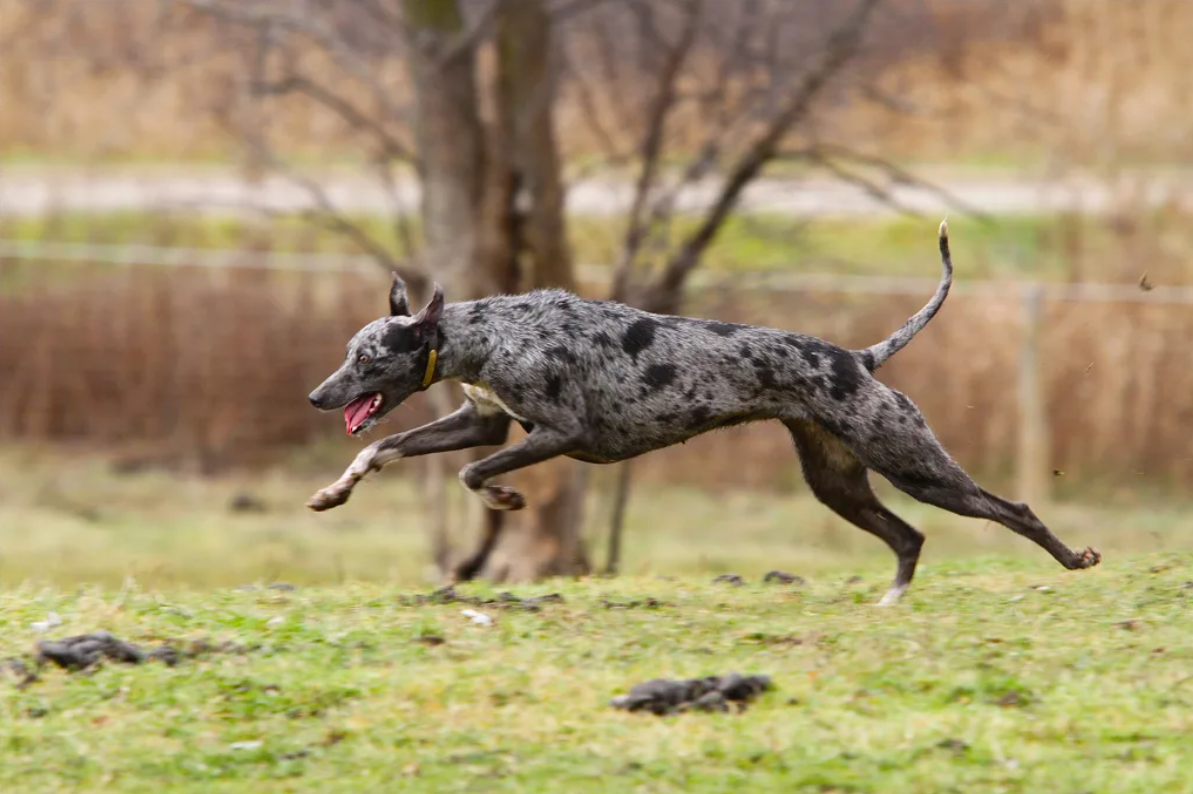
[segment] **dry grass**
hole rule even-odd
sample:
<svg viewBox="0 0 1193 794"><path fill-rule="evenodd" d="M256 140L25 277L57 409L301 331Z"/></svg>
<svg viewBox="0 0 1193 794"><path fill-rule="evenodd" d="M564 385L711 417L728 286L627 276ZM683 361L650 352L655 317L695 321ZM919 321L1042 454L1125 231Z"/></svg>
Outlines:
<svg viewBox="0 0 1193 794"><path fill-rule="evenodd" d="M1179 0L1036 0L1009 11L1003 3L934 3L917 7L934 35L885 64L880 88L885 100L845 103L818 117L815 131L824 139L911 160L1043 160L1053 166L1182 161L1190 155L1193 127L1183 101L1193 81L1193 53L1185 44L1193 33L1193 6ZM285 153L319 159L360 153L360 138L339 121L296 96L271 101L267 110L245 102L244 80L252 41L243 31L214 27L175 9L163 14L152 0L133 0L99 5L65 0L52 4L17 2L0 5L0 157L229 158L240 152L228 132L233 118L265 131ZM562 138L570 155L580 158L603 149L574 93L566 90L560 112ZM399 105L406 91L403 68L393 55L376 63L373 76ZM313 74L329 74L317 53L302 50L293 55ZM340 90L365 92L344 78Z"/></svg>
<svg viewBox="0 0 1193 794"><path fill-rule="evenodd" d="M337 421L310 409L304 395L340 362L344 342L366 321L381 313L386 286L381 275L332 275L227 269L55 266L40 263L6 268L10 286L0 294L0 401L0 438L100 444L111 450L212 471L232 463L256 462L339 431ZM1143 486L1177 486L1193 474L1186 433L1193 407L1193 372L1170 362L1181 361L1193 329L1193 314L1182 306L1073 303L1048 306L1042 345L1053 467L1064 472L1063 487L1106 481L1129 496ZM998 482L1014 461L1021 308L1016 291L1002 297L954 295L932 325L882 371L882 379L915 399L946 446L969 468ZM694 294L688 313L799 330L857 349L886 336L923 303L923 297L758 292L722 287ZM789 440L781 428L767 424L709 435L644 459L640 468L653 480L707 487L788 489L798 478ZM413 400L388 427L414 425L425 417L421 402Z"/></svg>
<svg viewBox="0 0 1193 794"><path fill-rule="evenodd" d="M426 582L430 555L428 507L408 466L394 466L360 488L348 506L321 515L304 508L305 498L338 472L304 454L258 470L245 470L201 478L154 470L130 472L111 466L112 456L61 446L6 444L0 456L0 526L4 527L4 553L0 558L0 581L73 587L83 582L116 588L132 577L144 587L203 590L279 580L305 585L387 581L414 588ZM893 575L893 559L883 543L837 518L802 488L783 494L744 490L728 493L695 487L654 484L639 490L628 513L622 571L627 574L713 575L733 571L755 580L776 567L812 578L868 569L875 589ZM1056 533L1074 546L1095 545L1106 555L1106 566L1117 567L1126 554L1193 549L1193 513L1183 504L1109 506L1074 502L1036 507ZM916 503L878 480L878 491L895 511L927 534L923 569L930 572L938 562L966 558L1018 558L1043 573L1065 574L1043 551L994 523L966 519ZM594 561L603 562L612 470L597 470L586 513L586 535ZM469 495L454 486L447 491L452 516L463 516ZM326 446L342 462L358 445L341 439ZM467 546L474 542L453 522L456 545ZM255 509L234 510L234 499L250 496Z"/></svg>

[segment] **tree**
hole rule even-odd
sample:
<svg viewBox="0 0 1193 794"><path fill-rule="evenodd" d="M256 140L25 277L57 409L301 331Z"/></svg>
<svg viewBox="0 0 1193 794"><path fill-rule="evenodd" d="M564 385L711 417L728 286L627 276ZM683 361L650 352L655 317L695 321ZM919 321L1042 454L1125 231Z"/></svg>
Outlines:
<svg viewBox="0 0 1193 794"><path fill-rule="evenodd" d="M451 300L467 300L498 292L544 287L575 288L571 256L565 233L560 162L552 118L557 75L551 18L543 0L505 0L481 4L444 0L358 0L352 3L309 3L297 11L285 4L265 2L246 7L221 0L186 0L219 21L254 29L252 96L258 105L298 95L345 124L368 152L376 174L397 197L398 168L412 165L421 184L421 249L399 211L396 218L404 251L394 252L338 211L319 182L289 165L261 128L262 108L231 125L259 162L305 187L313 200L309 219L350 236L385 269L399 271L416 292L425 291L430 276L443 283ZM555 461L514 477L530 498L530 507L519 516L483 509L473 499L466 503L480 539L474 552L460 558L449 545L444 493L448 472L485 453L479 450L429 460L436 516L433 543L436 564L446 578L536 579L548 575L585 573L589 566L580 533L585 488L582 470L571 460ZM378 77L397 52L403 61L406 81L387 81ZM452 397L442 387L429 394L438 415L454 409ZM488 53L493 59L492 80L484 81L478 63ZM322 68L318 76L307 64L314 60Z"/></svg>

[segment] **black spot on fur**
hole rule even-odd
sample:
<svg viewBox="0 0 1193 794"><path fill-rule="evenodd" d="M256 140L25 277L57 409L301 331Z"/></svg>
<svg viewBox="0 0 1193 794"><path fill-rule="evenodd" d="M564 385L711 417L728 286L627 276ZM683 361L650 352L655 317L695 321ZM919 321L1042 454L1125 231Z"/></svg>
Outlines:
<svg viewBox="0 0 1193 794"><path fill-rule="evenodd" d="M703 427L709 420L711 416L710 410L704 406L698 406L689 413L687 427L691 430L695 430Z"/></svg>
<svg viewBox="0 0 1193 794"><path fill-rule="evenodd" d="M798 351L803 350L803 341L800 336L793 334L785 334L782 338L782 342Z"/></svg>
<svg viewBox="0 0 1193 794"><path fill-rule="evenodd" d="M602 331L593 335L592 340L594 343L602 347L609 348L614 346L614 340L606 333Z"/></svg>
<svg viewBox="0 0 1193 794"><path fill-rule="evenodd" d="M743 327L736 324L719 321L709 321L704 326L713 333L723 337L728 337L738 332Z"/></svg>
<svg viewBox="0 0 1193 794"><path fill-rule="evenodd" d="M827 382L825 376L816 376L810 380L818 389L824 390L827 386Z"/></svg>
<svg viewBox="0 0 1193 794"><path fill-rule="evenodd" d="M382 343L391 353L409 353L417 350L423 345L411 327L392 322L386 329L382 337Z"/></svg>
<svg viewBox="0 0 1193 794"><path fill-rule="evenodd" d="M861 385L862 374L858 360L852 353L832 345L822 344L818 346L831 367L830 392L831 398L837 401L842 401L857 392ZM805 356L809 355L807 350Z"/></svg>
<svg viewBox="0 0 1193 794"><path fill-rule="evenodd" d="M677 374L677 368L673 365L669 364L657 365L648 366L643 376L643 382L653 391L658 391L668 386L674 382Z"/></svg>
<svg viewBox="0 0 1193 794"><path fill-rule="evenodd" d="M559 376L553 376L547 380L545 391L546 397L553 402L558 402L562 389L563 382Z"/></svg>
<svg viewBox="0 0 1193 794"><path fill-rule="evenodd" d="M751 349L748 345L743 344L739 349L739 351L742 357L748 360L752 359L753 355L753 351Z"/></svg>
<svg viewBox="0 0 1193 794"><path fill-rule="evenodd" d="M816 351L812 350L804 349L801 347L799 349L802 356L809 366L815 368L819 368L819 357Z"/></svg>
<svg viewBox="0 0 1193 794"><path fill-rule="evenodd" d="M566 347L562 346L558 346L547 349L545 352L546 356L553 360L568 363L576 363L576 357L572 351Z"/></svg>
<svg viewBox="0 0 1193 794"><path fill-rule="evenodd" d="M868 371L873 372L875 368L875 358L872 352L864 352L861 356L863 366Z"/></svg>
<svg viewBox="0 0 1193 794"><path fill-rule="evenodd" d="M627 354L636 359L637 355L654 344L658 322L648 317L639 319L629 326L622 337L622 347Z"/></svg>
<svg viewBox="0 0 1193 794"><path fill-rule="evenodd" d="M756 376L760 386L764 389L776 389L778 385L774 376L774 372L769 363L762 359L758 359L753 361Z"/></svg>
<svg viewBox="0 0 1193 794"><path fill-rule="evenodd" d="M685 391L684 396L684 400L690 401L694 400L696 395L697 385L693 384Z"/></svg>
<svg viewBox="0 0 1193 794"><path fill-rule="evenodd" d="M660 423L665 424L671 423L675 420L676 416L674 413L662 413L655 416L655 420Z"/></svg>

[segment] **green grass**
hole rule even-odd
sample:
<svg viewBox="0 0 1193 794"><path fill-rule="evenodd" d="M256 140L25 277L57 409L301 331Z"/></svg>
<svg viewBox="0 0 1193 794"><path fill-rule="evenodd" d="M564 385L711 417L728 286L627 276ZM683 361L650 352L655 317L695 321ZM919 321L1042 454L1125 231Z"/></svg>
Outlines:
<svg viewBox="0 0 1193 794"><path fill-rule="evenodd" d="M719 273L745 269L793 272L830 272L842 274L934 277L936 272L935 234L939 219L819 220L814 223L774 216L734 216L727 221L705 259L702 267ZM207 248L271 248L276 250L330 253L360 253L350 241L334 232L316 229L300 218L280 218L267 222L247 222L230 217L181 218L167 215L148 216L134 212L93 215L70 214L41 218L0 218L0 238L117 244L143 244ZM1047 279L1064 277L1063 259L1049 245L1057 219L1046 216L1011 216L986 224L966 217L950 219L959 278L1033 277ZM605 265L618 261L622 237L620 221L574 216L568 225L577 263ZM355 221L391 250L400 250L393 225L385 218L363 217ZM689 219L677 221L672 238L690 230L694 222ZM1087 220L1088 235L1101 234L1094 220ZM417 238L417 223L411 223Z"/></svg>
<svg viewBox="0 0 1193 794"><path fill-rule="evenodd" d="M512 587L520 596L560 591L566 600L533 613L485 608L497 624L474 627L455 605L410 605L401 595L426 591L424 517L413 484L389 470L337 511L315 516L301 506L307 494L328 481L327 452L346 460L341 443L294 458L285 469L199 480L160 472L116 475L100 457L9 445L0 456L0 658L29 655L38 636L30 625L56 611L55 637L102 629L149 647L165 640L234 642L256 650L186 660L176 668L107 666L89 675L50 669L24 691L0 677L0 792L587 791L721 792L727 790L897 792L952 791L1097 792L1186 790L1193 782L1193 760L1185 750L1193 719L1193 649L1187 629L1193 578L1193 512L1181 506L1056 504L1036 508L1066 541L1101 546L1106 561L1093 571L1065 572L1039 550L1005 530L890 498L890 503L929 535L918 578L902 605L884 611L873 606L893 574L893 561L878 541L842 523L803 494L709 493L641 485L631 508L623 576ZM690 714L666 718L617 712L606 701L646 678L713 675L733 671L773 675L778 688L741 715ZM762 585L761 574L776 567L804 575L803 586ZM230 513L227 502L242 491L261 500L263 512ZM727 569L747 576L742 589L709 583ZM295 592L237 586L278 580L295 583ZM656 608L608 609L604 603L652 599ZM593 501L594 527L606 514L599 487ZM491 596L500 588L473 583L464 592Z"/></svg>
<svg viewBox="0 0 1193 794"><path fill-rule="evenodd" d="M1170 554L1109 558L1102 569L1068 574L1041 560L1014 564L998 560L927 566L903 604L887 611L872 606L889 571L867 568L862 582L820 576L804 587L711 585L706 576L553 582L517 589L522 595L559 591L566 600L533 613L487 609L497 620L489 629L471 625L456 605L406 606L394 586L351 584L294 591L213 591L20 587L0 594L0 655L25 653L36 638L28 625L54 610L64 619L55 636L103 628L142 644L203 638L260 647L254 651L185 661L180 666L106 667L88 676L51 669L26 690L0 688L0 788L6 792L265 791L721 792L726 790L896 792L1146 792L1187 790L1193 783L1193 758L1186 750L1193 719L1188 622L1191 556ZM778 686L743 714L658 717L614 711L606 701L646 678L717 675L731 670L771 674ZM603 602L650 598L664 603L652 609L607 609ZM447 640L436 647L418 641L428 634Z"/></svg>

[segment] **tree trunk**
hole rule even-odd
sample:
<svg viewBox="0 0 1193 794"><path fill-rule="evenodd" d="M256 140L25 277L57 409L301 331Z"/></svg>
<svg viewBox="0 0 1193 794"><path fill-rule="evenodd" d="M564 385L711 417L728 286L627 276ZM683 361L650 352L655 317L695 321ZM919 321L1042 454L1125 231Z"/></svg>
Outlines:
<svg viewBox="0 0 1193 794"><path fill-rule="evenodd" d="M478 103L475 48L456 46L465 26L456 0L403 0L407 19L409 67L415 90L414 130L419 154L419 174L422 187L421 211L426 245L424 253L425 270L443 285L449 301L472 300L498 291L503 258L508 261L508 254L500 250L500 240L485 232L495 227L485 208L493 205L487 193L485 135ZM456 471L482 454L472 450L429 457L432 510L431 543L440 577L446 576L454 560L450 548L446 489L454 486ZM437 416L451 411L461 398L458 388L443 384L429 398ZM479 520L465 522L479 527L481 510L466 510L467 515ZM441 392L450 387L450 396Z"/></svg>
<svg viewBox="0 0 1193 794"><path fill-rule="evenodd" d="M444 286L450 300L467 300L494 293L549 286L575 289L572 262L565 235L559 161L551 115L554 86L551 79L549 18L540 0L507 0L500 9L493 125L482 125L476 78L476 48L457 46L464 27L457 0L405 0L410 38L411 73L416 89L416 138L418 142L427 269ZM530 506L524 513L496 516L482 509L465 509L478 547L463 563L481 563L480 573L488 578L528 581L551 575L587 573L589 566L580 535L586 478L574 461L553 460L507 478L525 493ZM458 468L478 453L437 457ZM440 546L445 528L435 533Z"/></svg>
<svg viewBox="0 0 1193 794"><path fill-rule="evenodd" d="M504 154L511 178L503 182L512 188L513 223L510 228L523 266L519 287L575 289L573 264L565 233L564 196L552 112L555 89L552 64L551 22L541 0L506 0L499 15L492 151ZM509 521L483 572L488 578L515 581L531 581L554 575L583 575L591 569L581 535L588 472L574 460L558 458L517 473L509 479L527 496L528 511Z"/></svg>

